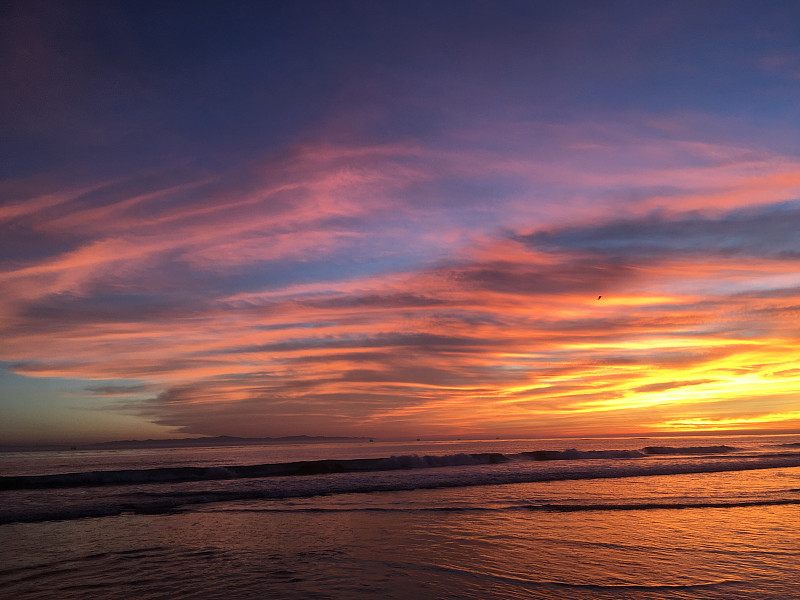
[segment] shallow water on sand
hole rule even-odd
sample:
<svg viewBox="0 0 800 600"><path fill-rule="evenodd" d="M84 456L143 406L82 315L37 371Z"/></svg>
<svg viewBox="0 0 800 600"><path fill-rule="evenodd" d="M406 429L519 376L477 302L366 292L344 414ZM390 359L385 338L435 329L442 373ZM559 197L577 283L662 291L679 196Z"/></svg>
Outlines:
<svg viewBox="0 0 800 600"><path fill-rule="evenodd" d="M762 600L800 597L800 465L714 472L677 472L675 466L732 464L747 467L763 459L722 457L706 452L697 456L559 460L541 463L510 462L377 472L337 473L304 476L42 489L13 489L3 492L5 500L27 498L82 508L92 501L121 510L110 516L12 521L0 526L0 599L193 599L284 598L375 599L492 599ZM517 475L537 474L536 470L581 478L512 482ZM292 485L304 493L284 498L258 494ZM651 464L671 474L631 475ZM128 498L152 500L125 508ZM588 469L599 478L582 477Z"/></svg>
<svg viewBox="0 0 800 600"><path fill-rule="evenodd" d="M642 486L670 490L674 476L605 481L601 490L595 481L519 484L455 489L344 495L313 499L214 503L186 513L152 515L132 514L96 519L3 525L1 589L7 598L223 598L397 598L540 598L665 600L669 598L744 599L792 598L800 593L800 505L717 508L602 508L602 504ZM548 498L562 504L584 500L589 490L596 501L589 510L532 509L532 501ZM726 474L685 475L699 480L697 489L724 486ZM800 477L797 468L784 477Z"/></svg>

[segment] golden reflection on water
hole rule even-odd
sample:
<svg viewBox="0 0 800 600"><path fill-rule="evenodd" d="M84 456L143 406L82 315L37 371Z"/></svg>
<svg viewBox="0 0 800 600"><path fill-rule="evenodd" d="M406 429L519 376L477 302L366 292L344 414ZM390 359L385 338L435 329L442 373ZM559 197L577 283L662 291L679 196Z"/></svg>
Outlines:
<svg viewBox="0 0 800 600"><path fill-rule="evenodd" d="M650 499L692 502L720 496L734 482L761 498L782 485L785 491L798 487L800 468L756 472L560 482L369 494L345 494L311 500L238 502L208 505L196 511L170 515L124 515L119 517L3 526L5 569L15 569L2 584L13 598L129 598L132 589L140 600L163 598L310 598L351 599L393 598L397 600L521 598L587 600L672 600L676 599L753 600L800 597L800 506L610 510L599 505ZM596 510L556 511L539 508L544 500L558 505L592 501Z"/></svg>

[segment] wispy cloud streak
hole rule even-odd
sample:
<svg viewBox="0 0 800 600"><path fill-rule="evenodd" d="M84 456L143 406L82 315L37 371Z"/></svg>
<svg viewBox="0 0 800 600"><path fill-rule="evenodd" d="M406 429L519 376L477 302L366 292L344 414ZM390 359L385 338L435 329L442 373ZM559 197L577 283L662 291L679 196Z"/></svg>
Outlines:
<svg viewBox="0 0 800 600"><path fill-rule="evenodd" d="M719 191L737 187L744 175L721 181L718 164L691 167L691 188L663 194L663 183L688 166L669 164L641 191L648 199L632 204L628 193L615 200L606 191L632 186L627 170L607 164L602 184L585 174L581 160L561 175L563 187L602 195L604 201L588 211L593 219L574 226L574 205L537 214L520 207L521 197L536 195L539 183L504 154L477 153L484 167L475 178L517 177L513 190L452 212L461 194L446 183L478 160L462 151L435 153L415 146L339 147L301 147L281 158L220 179L198 177L183 183L126 193L125 181L5 211L6 226L53 243L52 255L6 260L2 269L4 349L1 357L23 376L138 381L132 388L89 385L88 394L123 396L161 389L148 400L127 406L155 421L191 434L229 432L256 436L323 426L332 433L569 434L639 431L652 427L749 427L754 418L719 416L749 398L771 408L759 423L765 427L794 427L797 414L780 408L798 381L796 316L800 300L799 255L793 240L800 216L794 202L765 202L720 209ZM768 188L787 160L761 160L761 187ZM694 197L691 211L678 206L641 211L659 198ZM725 167L744 171L752 182L753 162ZM488 201L494 218L483 222Z"/></svg>

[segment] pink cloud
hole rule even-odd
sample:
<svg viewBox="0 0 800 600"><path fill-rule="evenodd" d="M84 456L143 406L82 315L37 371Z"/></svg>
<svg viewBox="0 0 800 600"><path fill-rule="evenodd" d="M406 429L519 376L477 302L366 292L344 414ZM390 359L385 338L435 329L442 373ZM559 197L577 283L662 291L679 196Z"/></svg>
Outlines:
<svg viewBox="0 0 800 600"><path fill-rule="evenodd" d="M280 159L243 170L244 184L234 174L214 180L202 176L146 192L114 193L115 202L102 203L103 188L32 197L29 203L5 206L4 219L16 219L44 237L80 231L84 237L73 247L55 250L49 257L7 263L1 274L4 347L0 358L28 377L137 380L155 393L143 409L152 419L196 433L210 433L216 419L248 416L239 433L262 422L262 435L287 432L305 417L332 419L341 430L411 432L417 429L513 433L538 425L562 432L620 428L679 420L690 402L712 420L738 385L745 391L761 386L766 398L779 398L796 381L767 376L787 369L797 340L792 326L799 288L796 257L747 253L731 256L664 251L652 258L626 250L617 257L567 245L549 250L522 241L531 232L558 233L562 224L589 228L620 219L655 214L664 221L701 210L710 220L733 208L792 199L800 185L794 160L732 146L666 141L661 148L645 137L556 127L544 129L555 148L523 142L515 152L453 149L430 150L408 145L367 146L306 145ZM458 194L449 192L445 182L470 174L487 178L513 177L521 189L491 200L494 218L483 220L481 208L460 210ZM330 278L252 281L267 264L288 264L293 274L313 260L330 265ZM625 164L639 153L656 167L629 170ZM638 187L651 191L634 200L616 191ZM381 258L389 265L361 271L361 263ZM420 256L394 265L390 259L415 252ZM242 279L214 287L231 273Z"/></svg>

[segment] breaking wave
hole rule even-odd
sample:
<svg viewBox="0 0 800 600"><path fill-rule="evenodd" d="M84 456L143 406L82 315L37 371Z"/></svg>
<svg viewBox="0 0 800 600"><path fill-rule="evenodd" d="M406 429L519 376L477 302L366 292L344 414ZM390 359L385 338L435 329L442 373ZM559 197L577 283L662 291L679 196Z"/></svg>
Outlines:
<svg viewBox="0 0 800 600"><path fill-rule="evenodd" d="M440 456L401 455L384 458L303 461L254 465L203 467L177 467L130 470L98 471L44 475L0 476L0 490L62 488L92 486L170 483L232 479L319 475L324 474L403 470L500 464L515 460L552 461L564 461L636 459L651 455L725 455L738 449L725 445L701 447L647 447L640 450L601 450L581 451L574 449L559 451L541 450L507 455L499 453L464 453Z"/></svg>
<svg viewBox="0 0 800 600"><path fill-rule="evenodd" d="M0 490L56 488L90 486L165 483L175 483L224 479L256 478L317 475L336 473L349 473L419 469L439 467L496 464L510 459L501 453L477 453L440 456L428 456L406 455L383 458L303 461L254 465L215 467L178 467L135 470L97 471L48 475L18 476L0 477Z"/></svg>
<svg viewBox="0 0 800 600"><path fill-rule="evenodd" d="M186 467L0 477L0 523L29 522L111 516L126 513L164 513L217 502L306 498L338 494L354 494L542 482L722 472L791 467L800 467L800 452L778 452L766 454L750 454L723 446L629 450L585 451L578 450L521 452L516 454L484 453L435 456L402 455L385 458L305 461L256 465L216 467ZM638 510L656 508L689 508L685 505L646 503L640 506L622 503L618 506L612 504L580 505L543 504L527 506L529 510L557 511L596 510ZM800 502L794 489L782 500L768 504Z"/></svg>

